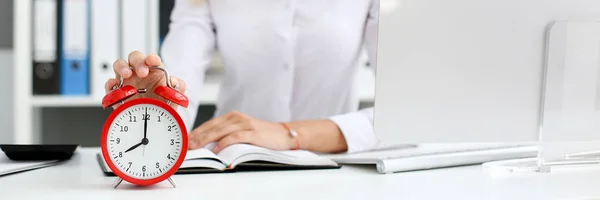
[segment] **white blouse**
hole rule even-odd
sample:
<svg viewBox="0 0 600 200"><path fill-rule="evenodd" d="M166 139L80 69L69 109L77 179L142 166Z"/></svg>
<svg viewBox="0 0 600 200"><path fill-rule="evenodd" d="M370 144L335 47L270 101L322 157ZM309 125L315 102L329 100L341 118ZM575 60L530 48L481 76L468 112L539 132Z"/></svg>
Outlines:
<svg viewBox="0 0 600 200"><path fill-rule="evenodd" d="M362 151L374 147L378 141L373 132L373 108L358 110L357 86L354 81L360 66L359 60L361 53L365 48L370 58L375 58L379 0L191 0L177 0L171 18L170 30L165 39L161 48L161 53L165 66L171 74L184 80L188 87L187 95L190 99L190 109L178 109L190 131L197 114L198 101L206 70L216 50L221 54L226 69L216 105L216 117L234 109L260 119L272 121L283 121L313 119L330 119L337 124L343 133L348 144L348 152ZM375 59L371 59L371 66L376 66Z"/></svg>

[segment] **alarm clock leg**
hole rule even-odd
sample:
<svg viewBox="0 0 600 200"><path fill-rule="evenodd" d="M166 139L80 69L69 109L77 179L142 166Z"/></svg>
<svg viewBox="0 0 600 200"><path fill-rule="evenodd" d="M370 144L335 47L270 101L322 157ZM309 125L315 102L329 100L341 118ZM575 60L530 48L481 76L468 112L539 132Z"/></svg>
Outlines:
<svg viewBox="0 0 600 200"><path fill-rule="evenodd" d="M122 178L117 178L114 183L113 186L115 189L118 187L123 180Z"/></svg>
<svg viewBox="0 0 600 200"><path fill-rule="evenodd" d="M173 178L171 177L169 177L168 180L173 187L176 188L176 184Z"/></svg>

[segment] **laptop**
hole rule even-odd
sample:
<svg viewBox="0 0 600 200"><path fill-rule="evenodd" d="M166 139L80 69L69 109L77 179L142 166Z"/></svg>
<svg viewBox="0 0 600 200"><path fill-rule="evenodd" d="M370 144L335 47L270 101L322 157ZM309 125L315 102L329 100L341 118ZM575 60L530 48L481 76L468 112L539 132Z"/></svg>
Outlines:
<svg viewBox="0 0 600 200"><path fill-rule="evenodd" d="M480 142L503 143L537 141L539 128L540 100L548 29L555 21L571 19L600 19L600 0L492 0L484 1L462 0L401 0L394 12L381 12L379 18L374 125L375 132L382 141L400 143L448 143Z"/></svg>
<svg viewBox="0 0 600 200"><path fill-rule="evenodd" d="M354 155L336 155L333 159L342 163L365 164L376 164L379 172L384 173L478 164L490 161L531 157L536 157L540 116L543 70L546 63L547 32L552 24L559 20L578 19L600 19L600 0L496 0L486 1L456 0L452 1L442 0L401 0L394 11L380 13L379 24L374 121L375 133L380 140L393 144L420 144L419 148L390 151L385 154L362 153Z"/></svg>

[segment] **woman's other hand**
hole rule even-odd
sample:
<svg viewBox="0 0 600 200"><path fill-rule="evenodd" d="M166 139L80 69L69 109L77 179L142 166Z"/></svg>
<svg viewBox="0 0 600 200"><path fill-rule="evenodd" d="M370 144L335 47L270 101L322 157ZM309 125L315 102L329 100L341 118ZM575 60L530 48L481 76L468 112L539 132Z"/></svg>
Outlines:
<svg viewBox="0 0 600 200"><path fill-rule="evenodd" d="M241 143L250 144L276 150L289 150L295 148L297 144L287 130L282 124L258 119L240 112L234 111L219 117L211 119L195 129L190 133L189 142L190 149L194 149L201 148L211 143L216 142L216 144L212 150L216 153L233 144Z"/></svg>

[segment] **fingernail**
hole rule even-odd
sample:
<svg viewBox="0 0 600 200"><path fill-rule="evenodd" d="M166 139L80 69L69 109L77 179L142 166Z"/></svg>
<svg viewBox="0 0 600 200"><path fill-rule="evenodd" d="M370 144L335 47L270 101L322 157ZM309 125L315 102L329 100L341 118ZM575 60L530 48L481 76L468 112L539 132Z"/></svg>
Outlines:
<svg viewBox="0 0 600 200"><path fill-rule="evenodd" d="M125 68L124 67L121 71L122 75L125 76L129 76L131 72L129 69Z"/></svg>
<svg viewBox="0 0 600 200"><path fill-rule="evenodd" d="M147 70L143 70L145 69L144 66L139 66L137 69L137 71L138 75L145 76L149 73L148 72Z"/></svg>

